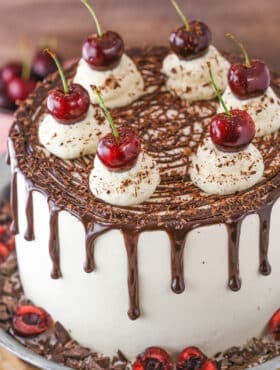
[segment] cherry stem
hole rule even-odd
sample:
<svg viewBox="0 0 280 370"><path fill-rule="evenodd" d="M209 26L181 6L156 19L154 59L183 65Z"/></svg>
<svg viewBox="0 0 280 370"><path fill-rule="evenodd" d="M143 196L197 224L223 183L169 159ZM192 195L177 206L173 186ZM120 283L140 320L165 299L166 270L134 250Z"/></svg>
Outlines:
<svg viewBox="0 0 280 370"><path fill-rule="evenodd" d="M91 87L93 91L96 95L99 101L99 103L105 115L111 126L113 134L115 138L119 138L119 134L117 129L115 125L112 117L105 103L100 91L96 86L92 85L91 86Z"/></svg>
<svg viewBox="0 0 280 370"><path fill-rule="evenodd" d="M211 81L217 96L219 100L223 107L226 114L226 115L231 116L230 112L223 99L222 96L220 89L218 88L213 76L211 65L210 61L209 63L208 61L207 64L210 76Z"/></svg>
<svg viewBox="0 0 280 370"><path fill-rule="evenodd" d="M68 85L67 80L64 73L63 68L57 56L55 51L54 50L50 48L46 48L45 50L44 48L44 52L49 54L53 59L56 64L57 68L61 78L63 86L64 92L66 94L70 93L69 92L69 88Z"/></svg>
<svg viewBox="0 0 280 370"><path fill-rule="evenodd" d="M247 51L242 42L234 35L230 33L227 33L226 36L227 37L232 40L239 46L241 50L244 55L245 59L245 65L248 67L252 66L251 65L250 59Z"/></svg>
<svg viewBox="0 0 280 370"><path fill-rule="evenodd" d="M30 78L31 72L31 66L30 57L29 48L26 41L25 40L21 40L20 44L20 48L23 60L23 63L22 72L21 76L23 80L27 80Z"/></svg>
<svg viewBox="0 0 280 370"><path fill-rule="evenodd" d="M43 50L47 48L57 49L58 45L58 41L56 37L44 37L46 38L42 38L39 42L39 47L42 51Z"/></svg>
<svg viewBox="0 0 280 370"><path fill-rule="evenodd" d="M92 16L95 22L97 30L98 36L101 37L103 36L103 32L99 21L97 17L95 12L92 7L89 3L88 0L81 0L82 4L86 7Z"/></svg>
<svg viewBox="0 0 280 370"><path fill-rule="evenodd" d="M182 20L185 26L187 32L188 31L189 33L190 29L190 25L189 22L185 16L183 12L179 6L176 0L171 0L171 2L175 8L178 14Z"/></svg>

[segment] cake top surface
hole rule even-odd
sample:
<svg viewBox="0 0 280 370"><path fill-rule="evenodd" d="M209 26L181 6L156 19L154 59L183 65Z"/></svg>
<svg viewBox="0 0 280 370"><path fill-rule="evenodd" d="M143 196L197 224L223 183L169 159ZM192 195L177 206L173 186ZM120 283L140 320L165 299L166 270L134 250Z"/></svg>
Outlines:
<svg viewBox="0 0 280 370"><path fill-rule="evenodd" d="M209 134L208 126L212 116L216 113L219 104L216 100L201 102L188 103L173 95L164 88L165 80L161 72L162 61L168 51L164 48L141 49L136 49L129 52L143 76L148 94L126 107L112 109L111 113L117 125L133 127L141 135L146 150L158 162L161 172L161 183L149 201L133 207L122 207L112 206L95 198L89 190L88 178L93 166L93 155L69 161L62 160L50 154L39 144L37 132L40 118L46 111L46 99L48 91L59 83L59 76L55 74L37 88L34 94L21 105L10 133L10 153L16 164L28 181L32 189L44 193L59 210L67 210L86 223L96 223L117 228L130 228L134 230L166 229L170 226L178 229L211 223L224 222L231 219L239 218L256 211L263 206L275 201L280 183L280 131L263 137L255 138L253 142L263 155L265 167L264 177L262 181L248 190L229 196L208 195L193 185L188 174L191 155L196 152L197 147ZM278 96L280 95L280 79L274 74L272 85ZM76 70L76 63L68 71L68 78L72 79ZM114 85L114 80L106 82ZM233 56L228 58L234 60Z"/></svg>

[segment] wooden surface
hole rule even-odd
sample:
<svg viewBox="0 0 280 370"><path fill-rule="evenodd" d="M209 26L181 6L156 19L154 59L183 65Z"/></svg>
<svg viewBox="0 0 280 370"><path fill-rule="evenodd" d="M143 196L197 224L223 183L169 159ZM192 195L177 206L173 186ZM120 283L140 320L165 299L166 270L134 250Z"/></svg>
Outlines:
<svg viewBox="0 0 280 370"><path fill-rule="evenodd" d="M18 55L17 45L20 38L24 36L28 37L34 46L45 35L54 35L58 37L60 49L66 57L80 54L80 48L82 40L95 29L92 20L84 7L79 0L0 0L0 63L12 56ZM200 18L210 25L214 34L214 43L219 47L228 50L234 48L230 42L224 38L224 34L229 31L234 32L241 37L247 45L251 54L265 59L273 69L277 69L279 64L280 12L280 0L179 0L189 18ZM91 0L104 27L119 30L125 39L127 46L149 44L167 44L168 36L171 29L177 26L180 22L169 0Z"/></svg>
<svg viewBox="0 0 280 370"><path fill-rule="evenodd" d="M0 370L36 370L36 368L28 365L19 360L14 356L8 352L0 348Z"/></svg>

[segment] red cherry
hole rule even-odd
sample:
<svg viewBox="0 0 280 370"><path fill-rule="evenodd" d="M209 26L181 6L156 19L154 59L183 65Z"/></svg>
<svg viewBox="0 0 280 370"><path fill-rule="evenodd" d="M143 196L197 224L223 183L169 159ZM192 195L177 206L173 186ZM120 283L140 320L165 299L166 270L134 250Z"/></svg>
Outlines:
<svg viewBox="0 0 280 370"><path fill-rule="evenodd" d="M263 62L259 60L250 60L249 56L243 44L234 34L228 33L227 36L237 44L243 53L245 58L245 62L233 64L230 68L228 75L228 80L230 87L232 91L238 98L243 99L248 99L254 97L263 95L266 90L269 86L271 81L271 77L269 69L267 65Z"/></svg>
<svg viewBox="0 0 280 370"><path fill-rule="evenodd" d="M10 252L14 251L15 249L15 238L13 234L12 237L11 235L7 243L6 244L7 247Z"/></svg>
<svg viewBox="0 0 280 370"><path fill-rule="evenodd" d="M32 72L35 77L39 80L43 80L45 78L50 74L56 71L56 65L53 59L50 55L45 53L42 50L37 52L33 60L32 65Z"/></svg>
<svg viewBox="0 0 280 370"><path fill-rule="evenodd" d="M179 57L187 60L196 58L204 54L207 50L211 42L212 38L212 34L208 26L202 22L196 20L189 22L185 16L183 12L179 6L176 0L171 0L171 1L182 21L184 26L179 28L171 33L169 40L172 51Z"/></svg>
<svg viewBox="0 0 280 370"><path fill-rule="evenodd" d="M230 87L232 91L238 98L243 99L247 99L263 95L266 90L270 86L271 78L270 72L268 66L263 62L259 60L251 60L249 67L243 63L238 63L231 65L228 75L228 80Z"/></svg>
<svg viewBox="0 0 280 370"><path fill-rule="evenodd" d="M41 308L29 305L25 306L22 306L18 308L14 317L13 318L12 325L14 330L18 335L27 337L30 336L38 335L46 331L52 324L52 320L48 313L47 313Z"/></svg>
<svg viewBox="0 0 280 370"><path fill-rule="evenodd" d="M48 54L54 61L56 65L60 75L62 82L63 86L63 90L58 88L53 90L49 92L47 99L47 106L48 110L53 117L58 121L63 124L73 124L77 122L82 120L87 115L89 108L90 104L90 100L88 92L79 84L71 84L69 87L61 64L54 50L47 47L44 52Z"/></svg>
<svg viewBox="0 0 280 370"><path fill-rule="evenodd" d="M123 40L119 34L115 32L111 31L103 32L97 17L93 9L87 0L81 0L92 16L94 20L97 29L97 33L90 36L84 41L82 49L82 54L83 58L93 69L100 70L108 70L112 69L119 64L121 58L124 52L124 44Z"/></svg>
<svg viewBox="0 0 280 370"><path fill-rule="evenodd" d="M124 51L124 43L122 39L118 33L111 31L107 31L100 37L96 34L92 35L87 38L83 44L82 51L82 55L84 60L94 69L103 71L106 70L110 70L117 66L119 63Z"/></svg>
<svg viewBox="0 0 280 370"><path fill-rule="evenodd" d="M100 105L107 119L110 124L112 129L112 133L108 134L104 137L100 139L98 144L96 153L101 162L108 168L112 171L120 171L127 170L133 167L138 157L141 150L141 142L139 137L133 130L129 128L123 127L118 130L115 125L112 117L106 106L106 105L100 92L96 86L91 86L97 97Z"/></svg>
<svg viewBox="0 0 280 370"><path fill-rule="evenodd" d="M13 78L18 77L20 77L22 73L23 66L21 62L12 62L10 63L9 63L2 68L1 75L1 79L6 83L10 82Z"/></svg>
<svg viewBox="0 0 280 370"><path fill-rule="evenodd" d="M234 152L242 150L248 146L255 136L255 124L251 117L246 111L238 110L233 110L229 111L223 99L220 91L216 84L213 76L210 62L208 62L209 75L214 89L219 100L224 109L225 113L218 114L213 117L210 123L210 133L213 143L221 150L227 152Z"/></svg>
<svg viewBox="0 0 280 370"><path fill-rule="evenodd" d="M212 35L209 27L205 24L199 21L191 21L189 25L190 29L188 30L183 26L172 32L170 36L170 46L173 52L179 57L183 59L188 60L196 58L202 55L207 51L212 39Z"/></svg>
<svg viewBox="0 0 280 370"><path fill-rule="evenodd" d="M47 100L47 106L48 110L53 117L58 121L63 124L72 124L82 120L87 114L90 104L90 100L88 92L79 84L71 84L67 94L63 90L59 89L52 90L48 95Z"/></svg>
<svg viewBox="0 0 280 370"><path fill-rule="evenodd" d="M212 140L217 147L221 150L227 152L234 152L239 151L247 147L253 139L255 135L255 126L254 122L251 117L246 111L238 110L231 110L229 115L225 113L218 114L213 117L210 124L210 132Z"/></svg>
<svg viewBox="0 0 280 370"><path fill-rule="evenodd" d="M171 370L173 369L173 365L172 361L170 357L166 351L158 347L151 347L147 349L146 350L146 351L138 356L136 361L132 366L133 370L143 370L152 369Z"/></svg>
<svg viewBox="0 0 280 370"><path fill-rule="evenodd" d="M270 333L276 341L280 341L280 309L278 309L273 315L269 323L269 331Z"/></svg>
<svg viewBox="0 0 280 370"><path fill-rule="evenodd" d="M10 253L9 248L8 250L7 246L0 242L0 264L6 261Z"/></svg>
<svg viewBox="0 0 280 370"><path fill-rule="evenodd" d="M19 101L24 101L34 90L36 86L36 81L31 79L23 79L19 77L16 77L7 83L7 91L9 96L14 102Z"/></svg>
<svg viewBox="0 0 280 370"><path fill-rule="evenodd" d="M141 149L141 144L140 140L138 136L132 129L128 128L120 128L118 131L119 136L116 138L112 133L108 134L99 141L97 149L97 155L101 162L112 171L120 171L127 170L133 167L137 159Z"/></svg>
<svg viewBox="0 0 280 370"><path fill-rule="evenodd" d="M177 359L177 363L176 368L178 370L200 370L206 359L206 356L196 347L187 347L180 353Z"/></svg>

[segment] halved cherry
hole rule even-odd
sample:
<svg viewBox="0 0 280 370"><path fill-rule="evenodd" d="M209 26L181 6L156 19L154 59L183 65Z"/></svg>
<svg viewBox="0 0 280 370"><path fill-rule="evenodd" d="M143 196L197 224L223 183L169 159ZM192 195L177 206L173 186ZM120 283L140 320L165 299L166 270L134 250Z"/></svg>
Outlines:
<svg viewBox="0 0 280 370"><path fill-rule="evenodd" d="M12 252L15 248L15 239L14 235L11 235L9 239L6 244L7 247L10 252Z"/></svg>
<svg viewBox="0 0 280 370"><path fill-rule="evenodd" d="M132 366L133 370L151 370L155 369L162 370L171 370L173 369L173 365L172 361L170 357L166 351L158 347L150 347L146 349L144 353L140 354L137 358L137 359Z"/></svg>
<svg viewBox="0 0 280 370"><path fill-rule="evenodd" d="M269 331L270 333L276 341L279 341L280 339L280 309L278 309L273 315L269 323Z"/></svg>
<svg viewBox="0 0 280 370"><path fill-rule="evenodd" d="M204 364L206 360L206 356L196 347L192 346L184 349L179 355L177 361L176 369L179 370L200 370Z"/></svg>
<svg viewBox="0 0 280 370"><path fill-rule="evenodd" d="M0 242L0 264L6 261L10 253L10 252L6 245Z"/></svg>
<svg viewBox="0 0 280 370"><path fill-rule="evenodd" d="M201 369L198 370L217 370L217 363L215 361L211 360L207 359L209 360L206 360L201 368Z"/></svg>
<svg viewBox="0 0 280 370"><path fill-rule="evenodd" d="M47 331L52 324L52 320L49 314L41 308L35 306L29 305L25 305L27 306L22 306L18 308L14 317L13 318L12 325L14 330L18 335L27 337L30 336L35 336Z"/></svg>

